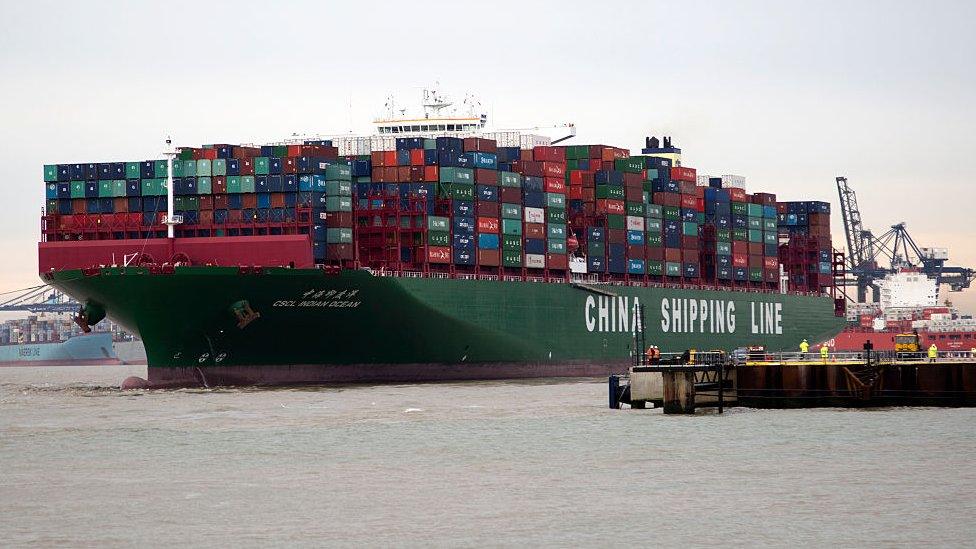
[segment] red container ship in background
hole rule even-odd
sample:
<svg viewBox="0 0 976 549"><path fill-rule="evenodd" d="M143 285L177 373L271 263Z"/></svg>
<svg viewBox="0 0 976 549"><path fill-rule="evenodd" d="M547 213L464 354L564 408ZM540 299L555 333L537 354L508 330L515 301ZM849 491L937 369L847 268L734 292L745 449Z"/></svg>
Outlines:
<svg viewBox="0 0 976 549"><path fill-rule="evenodd" d="M878 303L859 303L849 304L847 310L848 328L826 343L836 351L860 351L869 340L877 351L894 351L896 335L918 333L920 347L927 348L934 344L941 351L969 351L976 348L976 320L970 315L962 314L947 302L940 305L938 301L938 285L936 281L915 269L903 269L879 282L880 298Z"/></svg>

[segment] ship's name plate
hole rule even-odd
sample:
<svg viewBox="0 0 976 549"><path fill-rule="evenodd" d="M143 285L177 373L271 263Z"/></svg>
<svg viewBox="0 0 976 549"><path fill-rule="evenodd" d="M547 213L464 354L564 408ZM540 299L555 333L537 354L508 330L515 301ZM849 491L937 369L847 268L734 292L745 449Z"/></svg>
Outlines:
<svg viewBox="0 0 976 549"><path fill-rule="evenodd" d="M298 308L358 308L362 302L362 296L358 290L354 289L337 290L333 289L311 289L304 291L295 300L278 300L273 303L273 307Z"/></svg>
<svg viewBox="0 0 976 549"><path fill-rule="evenodd" d="M659 327L662 333L680 333L735 334L737 327L737 307L733 300L679 298L662 298L660 305ZM584 306L584 320L588 332L633 332L641 329L638 314L640 302L638 297L618 296L590 296L586 298ZM777 302L749 302L750 333L757 334L779 335L783 333L782 321L784 304Z"/></svg>

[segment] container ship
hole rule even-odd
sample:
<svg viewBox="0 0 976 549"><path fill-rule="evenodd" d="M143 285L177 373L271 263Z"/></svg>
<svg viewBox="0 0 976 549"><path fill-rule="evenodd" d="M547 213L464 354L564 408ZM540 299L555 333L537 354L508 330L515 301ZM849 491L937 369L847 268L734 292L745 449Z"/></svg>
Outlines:
<svg viewBox="0 0 976 549"><path fill-rule="evenodd" d="M113 349L112 335L107 332L95 332L88 334L74 336L64 341L42 342L13 342L0 345L0 366L66 366L89 365L113 365L121 364Z"/></svg>
<svg viewBox="0 0 976 549"><path fill-rule="evenodd" d="M644 329L648 341L665 351L764 345L771 350L794 349L802 339L827 340L844 328L843 301L833 294L839 261L830 243L828 202L778 202L774 193L747 192L742 176L706 176L681 162L681 151L668 139L647 138L640 154L609 145L562 145L545 136L523 131L487 131L484 113L450 111L451 101L426 90L420 114L393 113L376 121L375 135L293 140L265 146L217 144L166 150L166 160L53 164L43 167L47 198L38 248L41 279L84 303L76 321L89 328L108 315L145 341L149 386L283 384L589 376L625 371L636 353L634 331Z"/></svg>
<svg viewBox="0 0 976 549"><path fill-rule="evenodd" d="M887 276L879 282L879 302L849 304L847 308L847 325L841 333L825 343L839 351L861 351L869 340L875 350L893 351L898 340L908 341L917 336L917 343L923 350L935 345L939 351L968 352L976 348L976 320L970 315L963 315L949 303L939 304L939 287L937 281L917 269L905 268Z"/></svg>

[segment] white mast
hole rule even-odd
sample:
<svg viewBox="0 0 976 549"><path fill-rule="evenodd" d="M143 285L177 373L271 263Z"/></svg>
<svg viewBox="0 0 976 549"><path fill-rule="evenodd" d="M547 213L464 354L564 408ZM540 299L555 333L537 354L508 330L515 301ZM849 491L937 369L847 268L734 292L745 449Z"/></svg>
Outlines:
<svg viewBox="0 0 976 549"><path fill-rule="evenodd" d="M166 149L163 153L167 160L167 214L164 221L167 226L167 237L171 239L175 237L175 225L182 223L182 216L174 215L174 197L173 172L173 161L177 153L173 147L171 139L168 136L166 140Z"/></svg>

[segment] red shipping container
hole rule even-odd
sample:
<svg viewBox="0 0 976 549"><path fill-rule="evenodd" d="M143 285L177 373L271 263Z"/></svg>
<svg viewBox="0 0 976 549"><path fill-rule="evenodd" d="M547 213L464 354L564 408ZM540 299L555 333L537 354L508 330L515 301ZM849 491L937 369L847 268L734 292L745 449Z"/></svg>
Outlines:
<svg viewBox="0 0 976 549"><path fill-rule="evenodd" d="M478 233L483 233L498 234L500 229L500 224L498 218L482 217L477 218L477 229Z"/></svg>
<svg viewBox="0 0 976 549"><path fill-rule="evenodd" d="M214 217L212 210L202 210L198 212L198 216L199 224L203 226L208 226L213 225Z"/></svg>
<svg viewBox="0 0 976 549"><path fill-rule="evenodd" d="M583 200L583 188L580 186L572 186L572 185L567 188L567 198L571 200Z"/></svg>
<svg viewBox="0 0 976 549"><path fill-rule="evenodd" d="M474 171L475 182L484 185L498 185L498 172L494 170L480 168L476 168Z"/></svg>
<svg viewBox="0 0 976 549"><path fill-rule="evenodd" d="M698 187L694 182L682 181L678 181L679 190L681 194L688 195L697 196L697 191Z"/></svg>
<svg viewBox="0 0 976 549"><path fill-rule="evenodd" d="M410 182L410 166L399 166L395 168L396 172L396 182Z"/></svg>
<svg viewBox="0 0 976 549"><path fill-rule="evenodd" d="M281 159L281 170L283 174L297 174L297 163L295 157L286 157Z"/></svg>
<svg viewBox="0 0 976 549"><path fill-rule="evenodd" d="M545 225L541 223L524 223L524 227L523 231L526 238L533 239L544 239L546 236L546 232Z"/></svg>
<svg viewBox="0 0 976 549"><path fill-rule="evenodd" d="M696 198L696 202L695 209L698 212L705 212L705 203L703 198Z"/></svg>
<svg viewBox="0 0 976 549"><path fill-rule="evenodd" d="M743 268L748 267L749 260L748 259L749 255L733 253L733 266Z"/></svg>
<svg viewBox="0 0 976 549"><path fill-rule="evenodd" d="M645 253L646 248L642 245L627 245L626 249L627 259L645 259Z"/></svg>
<svg viewBox="0 0 976 549"><path fill-rule="evenodd" d="M750 268L763 268L764 264L764 260L763 256L759 255L753 255L751 254L747 256L748 258L748 263Z"/></svg>
<svg viewBox="0 0 976 549"><path fill-rule="evenodd" d="M324 220L329 227L345 227L349 228L353 227L353 212L326 212Z"/></svg>
<svg viewBox="0 0 976 549"><path fill-rule="evenodd" d="M451 247L427 246L427 261L430 263L446 264L451 262Z"/></svg>
<svg viewBox="0 0 976 549"><path fill-rule="evenodd" d="M744 189L731 187L727 189L729 193L731 201L740 202L748 202L748 199Z"/></svg>
<svg viewBox="0 0 976 549"><path fill-rule="evenodd" d="M139 212L140 213L131 213L127 214L126 219L126 224L133 227L137 227L141 225L142 221L143 213Z"/></svg>
<svg viewBox="0 0 976 549"><path fill-rule="evenodd" d="M732 241L732 251L734 255L747 255L749 252L748 242L740 241Z"/></svg>
<svg viewBox="0 0 976 549"><path fill-rule="evenodd" d="M642 188L643 186L643 180L640 174L636 173L624 172L623 175L624 186L630 186Z"/></svg>
<svg viewBox="0 0 976 549"><path fill-rule="evenodd" d="M424 166L424 181L429 182L435 182L439 181L439 170L438 166L434 165Z"/></svg>
<svg viewBox="0 0 976 549"><path fill-rule="evenodd" d="M764 258L763 263L763 267L767 269L778 269L778 258L774 256L768 256Z"/></svg>
<svg viewBox="0 0 976 549"><path fill-rule="evenodd" d="M596 209L597 213L616 214L624 214L626 211L625 202L621 200L607 199L598 199Z"/></svg>
<svg viewBox="0 0 976 549"><path fill-rule="evenodd" d="M542 162L542 173L544 177L553 177L564 178L565 176L566 167L564 163L548 162Z"/></svg>
<svg viewBox="0 0 976 549"><path fill-rule="evenodd" d="M497 146L496 141L483 138L464 138L462 143L464 152L480 152L497 153Z"/></svg>
<svg viewBox="0 0 976 549"><path fill-rule="evenodd" d="M382 165L388 167L392 167L397 166L397 152L394 150L390 151L382 151Z"/></svg>
<svg viewBox="0 0 976 549"><path fill-rule="evenodd" d="M304 156L301 145L288 145L287 148L287 157L293 157Z"/></svg>
<svg viewBox="0 0 976 549"><path fill-rule="evenodd" d="M253 158L244 158L239 160L239 172L241 176L245 176L254 175L254 163Z"/></svg>
<svg viewBox="0 0 976 549"><path fill-rule="evenodd" d="M751 255L763 255L764 247L762 243L748 242L748 253Z"/></svg>
<svg viewBox="0 0 976 549"><path fill-rule="evenodd" d="M547 254L547 265L550 270L566 270L568 267L568 256L564 254L551 254Z"/></svg>
<svg viewBox="0 0 976 549"><path fill-rule="evenodd" d="M682 181L696 183L696 170L692 168L675 166L671 168L671 179L677 181Z"/></svg>
<svg viewBox="0 0 976 549"><path fill-rule="evenodd" d="M221 195L213 195L213 209L228 209L229 205L229 199L228 195L225 194Z"/></svg>
<svg viewBox="0 0 976 549"><path fill-rule="evenodd" d="M242 207L248 209L257 207L257 195L252 193L242 194Z"/></svg>
<svg viewBox="0 0 976 549"><path fill-rule="evenodd" d="M227 219L228 223L243 223L243 211L238 209L232 209L228 211L228 217Z"/></svg>
<svg viewBox="0 0 976 549"><path fill-rule="evenodd" d="M627 244L627 235L625 229L607 229L607 242L614 244Z"/></svg>
<svg viewBox="0 0 976 549"><path fill-rule="evenodd" d="M424 166L424 149L412 149L409 153L409 162L411 166Z"/></svg>
<svg viewBox="0 0 976 549"><path fill-rule="evenodd" d="M545 177L544 180L544 191L546 192L564 194L566 193L566 186L564 180L559 178L551 177Z"/></svg>
<svg viewBox="0 0 976 549"><path fill-rule="evenodd" d="M700 187L696 185L695 192L695 196L699 199L704 201L705 187Z"/></svg>
<svg viewBox="0 0 976 549"><path fill-rule="evenodd" d="M698 249L682 249L682 262L687 263L698 263L700 255Z"/></svg>
<svg viewBox="0 0 976 549"><path fill-rule="evenodd" d="M583 196L583 200L586 201L587 205L593 205L596 199L595 196L595 187L585 187L584 185L582 192ZM587 213L591 214L595 213L595 207L592 207Z"/></svg>
<svg viewBox="0 0 976 549"><path fill-rule="evenodd" d="M782 214L788 214L788 204L784 202L778 202L776 205L777 213Z"/></svg>
<svg viewBox="0 0 976 549"><path fill-rule="evenodd" d="M697 206L697 199L694 195L684 194L680 195L680 208L695 209Z"/></svg>
<svg viewBox="0 0 976 549"><path fill-rule="evenodd" d="M424 166L409 166L409 182L419 182L423 181L424 175Z"/></svg>
<svg viewBox="0 0 976 549"><path fill-rule="evenodd" d="M500 206L498 202L484 202L480 201L475 203L476 216L483 217L498 218L500 214Z"/></svg>
<svg viewBox="0 0 976 549"><path fill-rule="evenodd" d="M595 176L593 171L587 171L582 173L582 183L585 188L595 188Z"/></svg>
<svg viewBox="0 0 976 549"><path fill-rule="evenodd" d="M271 193L271 207L278 208L285 207L285 197L284 193L279 193Z"/></svg>
<svg viewBox="0 0 976 549"><path fill-rule="evenodd" d="M117 197L113 199L113 211L116 213L128 213L128 199L125 197Z"/></svg>
<svg viewBox="0 0 976 549"><path fill-rule="evenodd" d="M640 188L635 188L625 187L624 191L625 197L626 202L643 202L643 190Z"/></svg>
<svg viewBox="0 0 976 549"><path fill-rule="evenodd" d="M86 200L83 198L76 198L71 200L71 206L72 214L86 214Z"/></svg>
<svg viewBox="0 0 976 549"><path fill-rule="evenodd" d="M560 162L565 162L565 151L562 147L542 146L537 146L532 149L533 159L537 161Z"/></svg>
<svg viewBox="0 0 976 549"><path fill-rule="evenodd" d="M664 261L664 248L658 247L648 247L646 253L646 257L648 260L659 261Z"/></svg>
<svg viewBox="0 0 976 549"><path fill-rule="evenodd" d="M352 260L354 257L354 249L352 244L328 244L326 251L326 258L330 260Z"/></svg>
<svg viewBox="0 0 976 549"><path fill-rule="evenodd" d="M384 163L385 159L384 155L384 151L372 151L370 155L371 163L373 167L381 167L385 165Z"/></svg>
<svg viewBox="0 0 976 549"><path fill-rule="evenodd" d="M492 250L486 249L478 249L477 255L478 257L477 261L479 265L496 267L500 265L500 258L501 252L497 249Z"/></svg>
<svg viewBox="0 0 976 549"><path fill-rule="evenodd" d="M654 192L652 198L653 204L664 206L676 207L680 207L681 201L681 195L677 193L661 192Z"/></svg>
<svg viewBox="0 0 976 549"><path fill-rule="evenodd" d="M226 194L227 190L226 181L226 176L214 176L212 179L212 192L215 194Z"/></svg>
<svg viewBox="0 0 976 549"><path fill-rule="evenodd" d="M569 176L569 185L571 186L575 185L582 186L582 182L583 178L582 176L583 172L579 170L571 170L568 172Z"/></svg>
<svg viewBox="0 0 976 549"><path fill-rule="evenodd" d="M670 262L680 262L682 255L681 250L677 248L665 248L664 253L665 261Z"/></svg>
<svg viewBox="0 0 976 549"><path fill-rule="evenodd" d="M520 188L506 187L501 187L499 195L500 201L504 203L518 204L522 204L522 196Z"/></svg>
<svg viewBox="0 0 976 549"><path fill-rule="evenodd" d="M695 236L682 235L681 238L681 247L684 249L694 250L698 251L700 242L699 237Z"/></svg>
<svg viewBox="0 0 976 549"><path fill-rule="evenodd" d="M199 210L214 210L214 200L213 195L200 195L198 199Z"/></svg>
<svg viewBox="0 0 976 549"><path fill-rule="evenodd" d="M532 161L532 151L529 149L520 149L519 160L523 162L528 161Z"/></svg>

